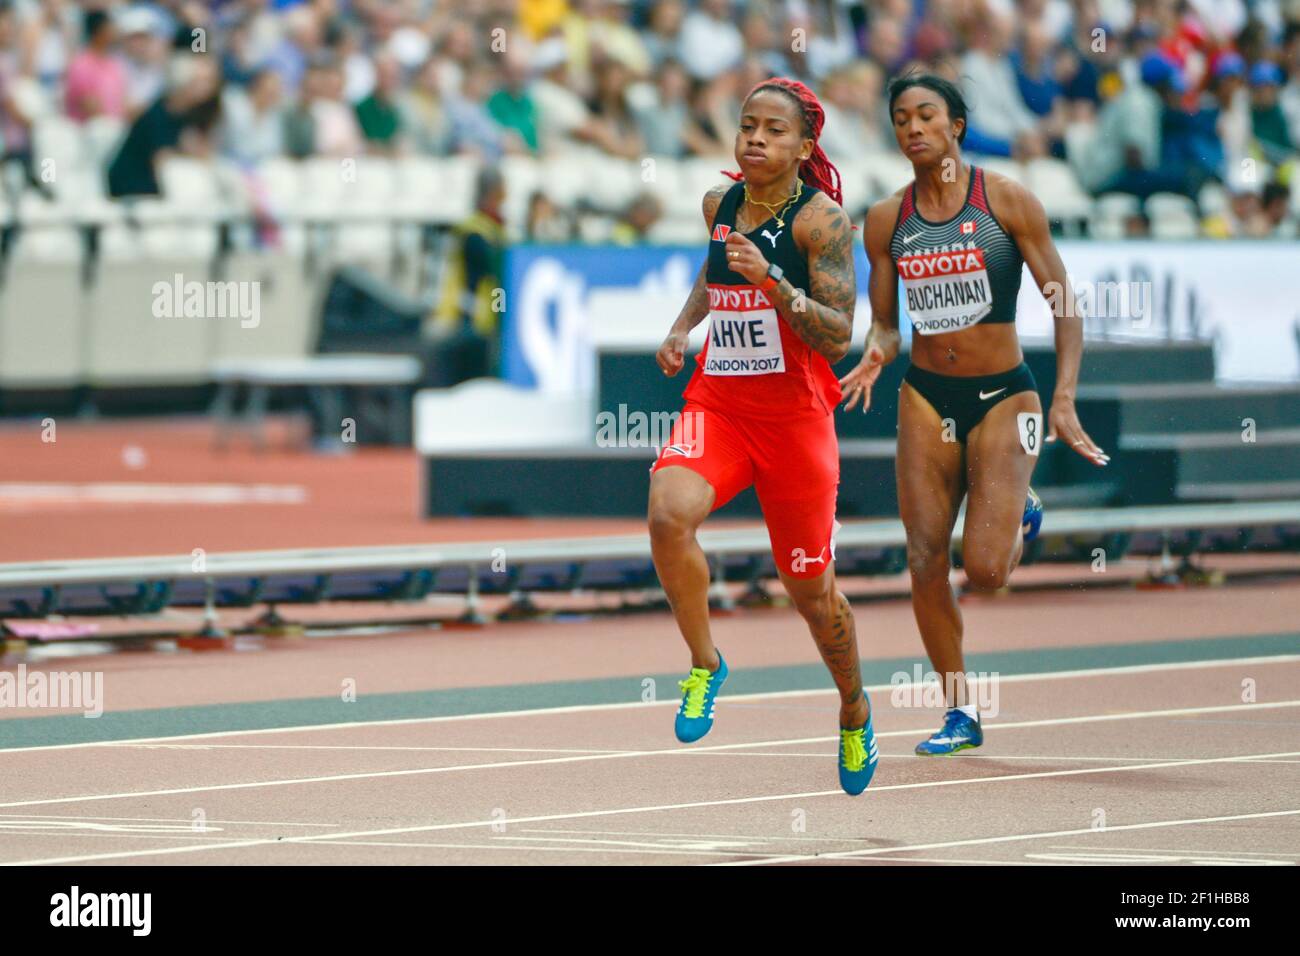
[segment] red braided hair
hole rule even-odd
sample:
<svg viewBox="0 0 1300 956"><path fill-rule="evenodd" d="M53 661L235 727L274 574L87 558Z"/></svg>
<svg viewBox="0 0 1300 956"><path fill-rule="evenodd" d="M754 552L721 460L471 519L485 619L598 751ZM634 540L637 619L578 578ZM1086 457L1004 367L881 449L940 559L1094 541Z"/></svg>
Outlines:
<svg viewBox="0 0 1300 956"><path fill-rule="evenodd" d="M809 158L800 163L799 176L803 181L823 191L839 205L843 205L841 176L838 170L829 160L818 141L824 124L825 112L813 91L802 82L785 77L775 77L757 83L746 96L745 101L762 89L779 89L793 96L801 107L804 120L814 142L813 151ZM721 170L725 175L738 182L743 179L743 173Z"/></svg>

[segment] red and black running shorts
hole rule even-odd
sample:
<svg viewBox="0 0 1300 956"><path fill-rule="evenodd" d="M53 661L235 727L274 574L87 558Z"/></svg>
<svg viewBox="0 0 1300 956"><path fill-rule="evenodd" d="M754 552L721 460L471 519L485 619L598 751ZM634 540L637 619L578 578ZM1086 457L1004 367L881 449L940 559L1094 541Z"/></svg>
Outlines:
<svg viewBox="0 0 1300 956"><path fill-rule="evenodd" d="M790 577L807 579L819 576L834 560L835 511L839 476L839 455L833 415L789 421L732 416L688 401L651 471L667 467L687 467L704 477L715 489L714 511L753 484L769 531L773 556L779 570Z"/></svg>

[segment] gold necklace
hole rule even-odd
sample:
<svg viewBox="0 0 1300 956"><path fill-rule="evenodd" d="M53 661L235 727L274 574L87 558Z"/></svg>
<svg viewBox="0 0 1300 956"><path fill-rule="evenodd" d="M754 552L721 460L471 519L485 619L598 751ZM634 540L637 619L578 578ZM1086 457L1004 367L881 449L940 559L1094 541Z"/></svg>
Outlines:
<svg viewBox="0 0 1300 956"><path fill-rule="evenodd" d="M795 191L790 197L780 203L769 204L755 199L750 194L748 183L744 182L744 199L751 204L762 206L768 210L776 221L779 228L783 228L785 224L782 217L784 212L792 204L798 200L802 191L802 179L797 178Z"/></svg>

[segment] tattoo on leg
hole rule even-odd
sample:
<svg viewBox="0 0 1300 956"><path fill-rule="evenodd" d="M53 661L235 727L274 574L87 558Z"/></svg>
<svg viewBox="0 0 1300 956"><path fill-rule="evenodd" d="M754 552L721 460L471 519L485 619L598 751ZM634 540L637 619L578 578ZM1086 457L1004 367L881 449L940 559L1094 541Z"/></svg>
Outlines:
<svg viewBox="0 0 1300 956"><path fill-rule="evenodd" d="M841 593L836 592L835 609L829 628L821 633L813 630L813 636L839 690L845 706L856 705L863 696L862 680L857 649L854 617L848 599Z"/></svg>

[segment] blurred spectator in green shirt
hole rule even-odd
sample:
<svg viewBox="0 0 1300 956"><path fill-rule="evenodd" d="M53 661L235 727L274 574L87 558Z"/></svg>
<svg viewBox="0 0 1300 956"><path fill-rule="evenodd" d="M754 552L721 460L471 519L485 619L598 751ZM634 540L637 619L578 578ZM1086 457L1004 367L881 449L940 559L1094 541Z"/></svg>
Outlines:
<svg viewBox="0 0 1300 956"><path fill-rule="evenodd" d="M1252 134L1269 163L1281 163L1289 160L1295 150L1290 138L1286 119L1278 100L1278 94L1283 78L1281 69L1275 63L1264 61L1253 65L1249 72Z"/></svg>
<svg viewBox="0 0 1300 956"><path fill-rule="evenodd" d="M397 100L402 80L400 66L394 58L388 55L382 55L376 59L376 82L373 91L356 105L356 114L363 135L371 151L382 153L391 153L397 148L402 126Z"/></svg>
<svg viewBox="0 0 1300 956"><path fill-rule="evenodd" d="M505 60L502 87L490 96L486 103L487 111L497 123L516 132L527 146L530 153L536 154L538 150L537 117L537 107L527 90L527 68L517 55L508 55Z"/></svg>

